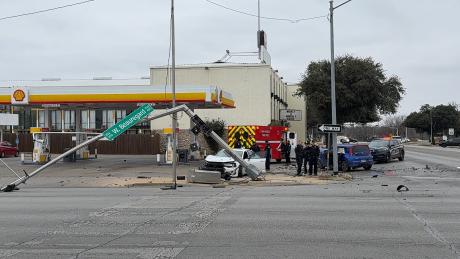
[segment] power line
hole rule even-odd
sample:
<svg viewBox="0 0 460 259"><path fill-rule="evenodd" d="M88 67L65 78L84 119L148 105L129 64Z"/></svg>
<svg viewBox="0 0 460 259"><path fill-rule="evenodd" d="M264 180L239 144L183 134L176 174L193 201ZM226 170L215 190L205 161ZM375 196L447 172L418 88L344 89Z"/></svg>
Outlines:
<svg viewBox="0 0 460 259"><path fill-rule="evenodd" d="M281 21L285 21L293 23L297 23L303 21L318 19L328 17L328 14L324 15L312 17L302 18L297 19L285 18L274 17L260 16L261 19L272 20ZM205 0L205 1L214 5L231 11L249 16L256 17L258 17L258 15L239 10L228 7L210 0Z"/></svg>
<svg viewBox="0 0 460 259"><path fill-rule="evenodd" d="M32 15L45 12L52 11L65 8L74 6L79 5L85 4L90 2L97 1L95 0L87 0L85 1L79 2L61 6L56 7L52 8L35 11L34 12L24 13L16 15L4 17L1 17L0 20L4 20L21 17L24 16Z"/></svg>

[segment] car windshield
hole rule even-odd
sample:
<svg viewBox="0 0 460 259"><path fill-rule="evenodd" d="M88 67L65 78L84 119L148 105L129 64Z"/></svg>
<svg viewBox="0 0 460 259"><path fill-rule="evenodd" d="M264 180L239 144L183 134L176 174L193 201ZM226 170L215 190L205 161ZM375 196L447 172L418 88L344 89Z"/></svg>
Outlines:
<svg viewBox="0 0 460 259"><path fill-rule="evenodd" d="M223 149L219 151L215 156L220 157L231 157L226 150ZM240 157L244 156L243 155L243 151L237 150L232 150Z"/></svg>
<svg viewBox="0 0 460 259"><path fill-rule="evenodd" d="M352 149L353 154L356 155L364 155L369 154L369 150L368 146L354 146Z"/></svg>
<svg viewBox="0 0 460 259"><path fill-rule="evenodd" d="M388 141L382 140L378 141L373 141L369 143L369 147L375 148L382 147L387 147L388 145Z"/></svg>

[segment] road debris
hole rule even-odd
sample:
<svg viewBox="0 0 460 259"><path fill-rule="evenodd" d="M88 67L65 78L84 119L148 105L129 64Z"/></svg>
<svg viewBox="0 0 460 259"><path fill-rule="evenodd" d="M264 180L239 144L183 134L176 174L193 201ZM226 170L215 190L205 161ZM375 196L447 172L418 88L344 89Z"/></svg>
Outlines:
<svg viewBox="0 0 460 259"><path fill-rule="evenodd" d="M405 192L409 191L409 188L406 186L404 185L400 185L397 187L397 191L400 192Z"/></svg>

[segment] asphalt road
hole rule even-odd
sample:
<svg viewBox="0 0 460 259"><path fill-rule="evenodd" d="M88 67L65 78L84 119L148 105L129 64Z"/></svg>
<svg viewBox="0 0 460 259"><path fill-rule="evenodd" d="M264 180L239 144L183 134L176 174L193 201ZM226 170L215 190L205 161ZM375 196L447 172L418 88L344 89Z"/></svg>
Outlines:
<svg viewBox="0 0 460 259"><path fill-rule="evenodd" d="M140 188L40 188L26 186L18 192L0 194L0 258L460 258L460 172L455 165L455 156L459 154L457 150L449 149L444 150L406 147L406 161L375 165L373 172L353 171L354 181L325 185L214 188L206 187L186 187L173 191L150 187ZM396 187L401 184L408 186L409 192L397 193Z"/></svg>

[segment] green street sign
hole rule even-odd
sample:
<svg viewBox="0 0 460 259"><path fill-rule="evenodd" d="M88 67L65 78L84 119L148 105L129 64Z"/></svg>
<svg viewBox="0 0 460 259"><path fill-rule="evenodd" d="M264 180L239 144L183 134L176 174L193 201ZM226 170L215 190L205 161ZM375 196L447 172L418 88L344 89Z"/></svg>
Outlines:
<svg viewBox="0 0 460 259"><path fill-rule="evenodd" d="M130 128L141 120L147 116L153 111L153 107L149 104L145 104L140 107L134 111L132 112L122 120L102 133L104 137L111 141Z"/></svg>

